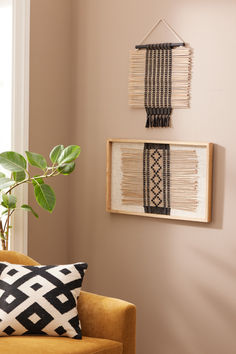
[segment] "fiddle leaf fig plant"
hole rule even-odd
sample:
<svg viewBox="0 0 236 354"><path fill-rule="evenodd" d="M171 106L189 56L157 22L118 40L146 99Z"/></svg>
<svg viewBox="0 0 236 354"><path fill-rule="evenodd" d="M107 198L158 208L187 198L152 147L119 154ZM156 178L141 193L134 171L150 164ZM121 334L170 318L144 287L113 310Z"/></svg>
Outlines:
<svg viewBox="0 0 236 354"><path fill-rule="evenodd" d="M80 147L77 145L72 145L65 147L62 145L57 145L52 150L49 155L51 163L48 165L47 160L40 154L26 151L26 158L20 154L13 151L9 151L0 153L0 165L4 170L9 171L10 177L5 175L3 172L0 172L0 201L1 205L0 222L0 236L3 250L8 250L9 240L11 225L11 218L14 212L18 210L23 210L31 213L38 219L38 215L30 205L25 204L19 205L16 196L13 194L16 188L23 184L30 184L34 190L34 195L39 206L51 213L54 209L56 201L56 197L52 188L46 183L48 179L60 175L68 175L73 172L75 165L75 161L78 157L80 153ZM42 171L36 175L31 175L28 166L29 165L39 168Z"/></svg>

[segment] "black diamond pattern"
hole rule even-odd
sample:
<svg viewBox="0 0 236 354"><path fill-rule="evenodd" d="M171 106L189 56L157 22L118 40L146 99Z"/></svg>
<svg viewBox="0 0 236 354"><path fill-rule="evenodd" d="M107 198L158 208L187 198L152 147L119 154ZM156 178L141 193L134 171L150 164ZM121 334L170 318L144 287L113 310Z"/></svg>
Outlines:
<svg viewBox="0 0 236 354"><path fill-rule="evenodd" d="M43 296L62 314L63 314L69 311L75 307L76 305L75 300L71 292L65 289L56 288L52 290L45 295ZM61 302L58 298L59 295L61 295L63 294L68 300L64 302Z"/></svg>
<svg viewBox="0 0 236 354"><path fill-rule="evenodd" d="M59 271L65 275L67 275L71 273L71 271L70 271L66 268L62 269Z"/></svg>
<svg viewBox="0 0 236 354"><path fill-rule="evenodd" d="M18 316L16 318L30 333L37 334L41 334L43 328L50 323L53 319L53 317L45 310L38 304L35 302ZM39 316L39 320L35 323L32 322L29 318L31 315L35 314Z"/></svg>
<svg viewBox="0 0 236 354"><path fill-rule="evenodd" d="M61 336L62 335L65 333L66 333L66 331L63 326L59 326L59 327L55 329L55 331L57 334Z"/></svg>
<svg viewBox="0 0 236 354"><path fill-rule="evenodd" d="M42 285L38 283L36 283L32 285L31 288L36 291L42 287Z"/></svg>
<svg viewBox="0 0 236 354"><path fill-rule="evenodd" d="M149 143L145 143L143 153L143 204L145 213L169 215L171 210L170 203L170 173L169 144Z"/></svg>
<svg viewBox="0 0 236 354"><path fill-rule="evenodd" d="M4 312L9 313L12 311L29 297L27 295L18 289L13 286L15 285L12 286L0 280L0 289L1 289L5 291L1 298L0 305L0 310L1 308ZM16 298L10 303L9 303L5 300L11 295Z"/></svg>
<svg viewBox="0 0 236 354"><path fill-rule="evenodd" d="M154 196L151 200L155 206L159 206L161 204L162 200L160 197L161 189L159 185L161 181L162 180L160 176L161 166L159 162L161 155L157 148L151 155L153 162L151 165L151 168L153 172L153 176L151 179L152 183L153 181L153 186L151 189L152 193L153 191ZM156 155L157 153L157 157L156 159Z"/></svg>
<svg viewBox="0 0 236 354"><path fill-rule="evenodd" d="M78 339L82 339L78 316L76 299L78 299L83 278L87 265L86 263L79 263L74 265L56 266L26 266L5 264L0 262L0 289L2 294L0 300L1 317L0 322L0 335L25 335L29 334L52 335L66 335ZM12 318L11 326L8 325L8 315L14 310L14 318ZM14 277L10 280L9 275L12 276L18 272L17 279L13 281ZM69 280L64 280L69 273L70 275ZM72 314L68 319L68 313ZM9 304L7 300L11 301Z"/></svg>
<svg viewBox="0 0 236 354"><path fill-rule="evenodd" d="M7 274L11 276L15 275L18 271L14 269L11 269Z"/></svg>
<svg viewBox="0 0 236 354"><path fill-rule="evenodd" d="M10 326L9 326L6 328L4 329L6 330L2 331L8 335L10 335L16 331Z"/></svg>

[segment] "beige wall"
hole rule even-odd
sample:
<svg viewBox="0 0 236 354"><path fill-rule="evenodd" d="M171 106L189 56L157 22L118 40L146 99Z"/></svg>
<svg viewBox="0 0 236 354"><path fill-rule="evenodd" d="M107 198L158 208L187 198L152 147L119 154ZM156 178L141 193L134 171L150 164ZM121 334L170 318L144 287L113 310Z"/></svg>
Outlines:
<svg viewBox="0 0 236 354"><path fill-rule="evenodd" d="M235 66L236 48L235 41L236 1L154 0L103 0L41 1L33 0L32 4L31 83L31 146L39 151L43 123L51 126L59 120L60 125L55 134L46 134L42 149L47 151L50 146L63 140L80 144L82 151L77 169L70 177L70 184L57 185L58 205L54 215L42 215L40 221L30 220L30 254L44 262L86 260L89 264L86 287L92 291L129 300L137 305L137 354L236 354L235 332L236 324L236 254L234 202L236 197L235 138L236 123L234 113L236 71ZM105 146L107 137L174 140L187 141L210 141L215 143L213 201L213 221L210 225L121 215L111 215L105 212ZM130 109L127 104L128 51L138 42L159 17L164 17L191 46L194 51L191 110L174 110L172 128L147 130L144 127L145 120L143 111ZM63 76L63 85L59 84L57 73ZM72 65L72 82L68 80L71 63ZM69 206L63 218L63 203ZM70 27L70 5L72 5L72 26ZM70 200L65 196L69 189ZM44 25L39 20L46 17Z"/></svg>
<svg viewBox="0 0 236 354"><path fill-rule="evenodd" d="M37 152L47 157L52 147L58 144L64 144L73 143L70 137L71 101L71 27L70 23L71 19L71 12L70 1L64 0L31 0L31 24L30 65L30 151ZM40 218L36 219L31 215L29 215L29 254L43 263L54 263L67 262L68 258L68 222L69 200L68 195L69 179L63 175L49 183L54 188L57 198L56 208L52 215L45 211L39 208L34 200L32 188L29 196L30 202L39 212Z"/></svg>

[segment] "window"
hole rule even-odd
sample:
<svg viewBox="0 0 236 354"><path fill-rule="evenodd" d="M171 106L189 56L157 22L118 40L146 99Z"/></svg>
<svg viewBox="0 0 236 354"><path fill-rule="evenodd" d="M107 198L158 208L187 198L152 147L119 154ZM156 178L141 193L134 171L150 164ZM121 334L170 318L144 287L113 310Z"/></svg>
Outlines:
<svg viewBox="0 0 236 354"><path fill-rule="evenodd" d="M11 144L12 140L11 136L12 112L12 26L12 22L13 18L12 13L12 0L0 0L0 128L1 132L0 145L0 151L8 150L11 149Z"/></svg>
<svg viewBox="0 0 236 354"><path fill-rule="evenodd" d="M28 149L28 136L29 92L29 40L30 18L30 0L0 0L0 133L0 152L11 149L17 152L22 153ZM22 252L27 253L27 238L28 224L27 213L19 212L14 216L11 243L10 248ZM25 187L16 193L18 198L22 203L27 203L28 193Z"/></svg>

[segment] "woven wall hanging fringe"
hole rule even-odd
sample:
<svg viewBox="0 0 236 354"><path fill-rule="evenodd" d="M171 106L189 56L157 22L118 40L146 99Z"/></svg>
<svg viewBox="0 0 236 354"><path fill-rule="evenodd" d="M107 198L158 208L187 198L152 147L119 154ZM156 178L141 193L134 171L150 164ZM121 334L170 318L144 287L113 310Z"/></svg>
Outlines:
<svg viewBox="0 0 236 354"><path fill-rule="evenodd" d="M191 52L190 48L185 47L185 42L178 43L139 44L135 47L136 49L131 51L130 56L129 85L129 105L136 108L145 108L147 117L146 127L170 127L170 118L173 108L189 108L189 101L191 58ZM143 42L158 24L162 22L173 32L169 25L164 20L160 20L147 35L142 42ZM174 33L180 41L182 39L181 38Z"/></svg>

